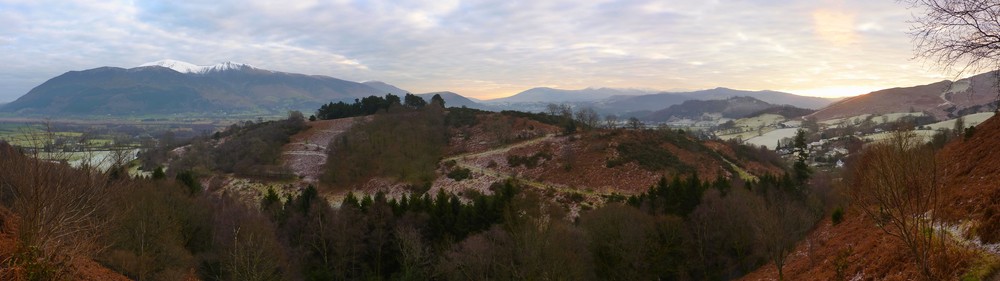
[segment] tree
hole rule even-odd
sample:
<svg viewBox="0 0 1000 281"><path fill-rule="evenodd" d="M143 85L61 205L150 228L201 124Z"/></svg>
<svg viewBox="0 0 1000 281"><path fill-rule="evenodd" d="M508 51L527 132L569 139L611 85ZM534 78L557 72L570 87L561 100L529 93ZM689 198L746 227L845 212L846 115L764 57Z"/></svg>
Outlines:
<svg viewBox="0 0 1000 281"><path fill-rule="evenodd" d="M388 108L390 106L394 104L401 104L401 101L399 97L390 93L388 93L385 97L385 101L384 108Z"/></svg>
<svg viewBox="0 0 1000 281"><path fill-rule="evenodd" d="M923 144L923 140L911 131L894 131L888 141L871 145L862 152L853 172L854 177L850 194L853 200L866 216L877 222L877 226L886 233L896 238L905 245L927 279L934 279L930 266L930 259L936 251L933 234L926 231L934 229L935 219L927 211L937 210L939 190L934 150Z"/></svg>
<svg viewBox="0 0 1000 281"><path fill-rule="evenodd" d="M813 133L815 133L819 132L819 126L817 118L813 116L809 116L803 119L805 120L802 123L802 127L808 130Z"/></svg>
<svg viewBox="0 0 1000 281"><path fill-rule="evenodd" d="M910 35L916 43L915 51L917 56L933 62L942 68L950 71L958 69L958 74L968 71L993 70L995 75L1000 76L1000 16L1000 8L995 1L989 0L903 0L916 8L923 9L925 13L914 13L913 26ZM998 88L997 99L1000 102L1000 88Z"/></svg>
<svg viewBox="0 0 1000 281"><path fill-rule="evenodd" d="M560 112L560 106L554 103L550 103L546 105L546 112L551 116L557 116Z"/></svg>
<svg viewBox="0 0 1000 281"><path fill-rule="evenodd" d="M944 68L951 69L974 70L984 68L997 68L1000 56L1000 20L1000 9L994 1L980 0L905 0L915 7L924 9L926 13L922 14L915 14L913 21L914 26L910 33L916 42L916 51L918 56L932 60Z"/></svg>
<svg viewBox="0 0 1000 281"><path fill-rule="evenodd" d="M952 130L953 137L958 137L962 135L965 129L965 126L964 117L960 117L956 119L954 124Z"/></svg>
<svg viewBox="0 0 1000 281"><path fill-rule="evenodd" d="M575 113L576 121L580 122L590 128L596 128L600 120L600 116L598 114L593 108L588 107L579 110Z"/></svg>
<svg viewBox="0 0 1000 281"><path fill-rule="evenodd" d="M436 94L432 96L431 100L431 104L435 104L440 106L441 108L445 108L445 102L443 98L442 98L440 94Z"/></svg>
<svg viewBox="0 0 1000 281"><path fill-rule="evenodd" d="M809 156L809 151L807 146L805 133L802 129L798 130L794 139L794 150L793 152L796 157L796 161L793 165L794 175L797 182L800 186L804 185L812 172L806 162Z"/></svg>
<svg viewBox="0 0 1000 281"><path fill-rule="evenodd" d="M75 258L83 257L108 247L100 238L107 229L112 215L108 212L111 206L110 195L132 187L129 179L114 179L103 173L90 169L75 169L68 165L39 160L39 153L36 149L31 156L21 155L5 144L0 144L0 204L18 216L17 241L19 254L41 266L51 266L51 278L60 279ZM46 142L52 138L28 135L24 138L36 143Z"/></svg>
<svg viewBox="0 0 1000 281"><path fill-rule="evenodd" d="M571 106L567 104L563 104L559 105L559 115L563 117L564 119L571 120L573 119L573 110Z"/></svg>
<svg viewBox="0 0 1000 281"><path fill-rule="evenodd" d="M424 99L419 96L414 95L409 93L407 93L404 97L404 105L413 108L421 108L427 105L427 103Z"/></svg>
<svg viewBox="0 0 1000 281"><path fill-rule="evenodd" d="M608 129L616 129L618 121L618 116L613 114L609 114L605 116L605 127Z"/></svg>
<svg viewBox="0 0 1000 281"><path fill-rule="evenodd" d="M770 190L765 196L766 200L758 200L751 208L755 222L751 224L757 241L760 245L765 256L774 263L778 271L778 280L784 280L783 267L790 253L794 250L796 242L805 234L813 222L807 209L799 203L780 191Z"/></svg>
<svg viewBox="0 0 1000 281"><path fill-rule="evenodd" d="M630 117L627 123L630 129L637 130L642 129L645 125L638 118L634 117Z"/></svg>

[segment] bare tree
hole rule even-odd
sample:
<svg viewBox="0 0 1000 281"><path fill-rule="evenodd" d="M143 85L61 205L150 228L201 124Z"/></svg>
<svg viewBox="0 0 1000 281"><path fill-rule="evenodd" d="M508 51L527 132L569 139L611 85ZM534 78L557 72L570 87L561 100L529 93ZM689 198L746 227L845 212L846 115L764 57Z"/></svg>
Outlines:
<svg viewBox="0 0 1000 281"><path fill-rule="evenodd" d="M863 151L854 172L855 178L850 193L853 200L865 215L875 221L880 229L901 241L907 248L920 267L923 274L929 281L933 278L929 262L936 250L932 234L925 232L935 227L935 218L928 212L937 209L939 188L936 170L934 151L922 143L922 139L911 131L895 131L889 140L874 144Z"/></svg>
<svg viewBox="0 0 1000 281"><path fill-rule="evenodd" d="M608 129L616 129L618 121L618 116L613 114L609 114L605 116L605 127Z"/></svg>
<svg viewBox="0 0 1000 281"><path fill-rule="evenodd" d="M916 8L923 9L926 13L916 13L910 34L916 45L916 56L932 61L948 71L957 71L959 75L968 71L994 70L995 78L1000 78L1000 3L994 0L901 0ZM1000 88L998 88L997 100L1000 100Z"/></svg>
<svg viewBox="0 0 1000 281"><path fill-rule="evenodd" d="M573 110L571 106L567 104L562 104L560 105L559 106L559 114L564 118L570 120L573 118Z"/></svg>
<svg viewBox="0 0 1000 281"><path fill-rule="evenodd" d="M638 130L644 128L645 126L638 118L634 117L630 117L628 120L628 127L632 129L633 130Z"/></svg>
<svg viewBox="0 0 1000 281"><path fill-rule="evenodd" d="M63 274L72 262L73 258L103 251L107 246L101 242L111 216L108 212L108 194L112 194L126 182L110 180L105 174L92 170L73 169L67 165L19 155L15 152L0 152L0 192L3 204L20 217L18 241L22 251L27 251L37 259L54 266L57 271L55 275Z"/></svg>
<svg viewBox="0 0 1000 281"><path fill-rule="evenodd" d="M591 128L595 128L600 121L600 115L592 108L589 107L578 110L575 114L576 120L581 123L582 123Z"/></svg>
<svg viewBox="0 0 1000 281"><path fill-rule="evenodd" d="M558 104L552 103L550 103L546 105L546 112L551 116L555 116L559 115L561 108Z"/></svg>
<svg viewBox="0 0 1000 281"><path fill-rule="evenodd" d="M753 203L750 207L756 219L752 226L757 241L760 245L764 254L775 264L778 272L778 280L784 280L784 273L783 269L790 253L794 250L796 242L804 235L812 224L814 220L806 208L785 194L778 192L768 192L765 200L750 201Z"/></svg>
<svg viewBox="0 0 1000 281"><path fill-rule="evenodd" d="M915 16L910 34L915 39L917 56L932 60L943 67L950 69L957 68L963 70L976 70L986 68L993 69L997 67L1000 57L1000 4L990 0L904 0L915 7L925 9L926 13Z"/></svg>

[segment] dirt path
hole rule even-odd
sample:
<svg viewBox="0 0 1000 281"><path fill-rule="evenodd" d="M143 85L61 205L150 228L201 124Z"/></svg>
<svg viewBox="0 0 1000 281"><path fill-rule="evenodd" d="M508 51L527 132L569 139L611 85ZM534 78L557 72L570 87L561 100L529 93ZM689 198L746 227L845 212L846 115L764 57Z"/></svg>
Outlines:
<svg viewBox="0 0 1000 281"><path fill-rule="evenodd" d="M465 168L477 173L501 179L514 177L514 175L485 167L481 167L468 162L467 160L498 154L506 153L513 149L532 145L551 140L555 138L555 135L550 134L543 137L538 138L494 149L481 152L462 154L444 159L443 161L450 161L454 160L459 167ZM517 178L521 183L541 190L553 189L562 193L577 193L594 196L600 195L596 193L584 190L567 188L562 186L524 178Z"/></svg>
<svg viewBox="0 0 1000 281"><path fill-rule="evenodd" d="M309 128L291 137L291 141L283 147L282 162L287 167L295 174L300 177L303 182L310 184L314 184L318 182L319 178L322 174L322 166L326 163L327 157L327 145L335 138L352 127L356 118L342 118L344 119L314 121L308 123Z"/></svg>

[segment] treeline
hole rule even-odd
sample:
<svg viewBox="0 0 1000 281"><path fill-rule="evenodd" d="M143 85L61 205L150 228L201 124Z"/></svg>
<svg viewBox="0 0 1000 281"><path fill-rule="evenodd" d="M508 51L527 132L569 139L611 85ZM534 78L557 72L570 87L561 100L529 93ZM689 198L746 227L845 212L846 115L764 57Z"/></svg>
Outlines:
<svg viewBox="0 0 1000 281"><path fill-rule="evenodd" d="M674 262L660 265L673 269L671 276L659 276L666 280L725 280L737 278L769 262L776 264L780 274L786 258L793 250L795 245L837 200L828 193L830 187L819 184L812 186L801 186L787 174L779 177L765 175L757 181L748 182L719 179L713 182L700 182L696 174L683 179L675 177L669 182L663 178L645 193L627 198L625 202L651 216L677 219L684 222L677 231L683 234L675 241L678 245Z"/></svg>
<svg viewBox="0 0 1000 281"><path fill-rule="evenodd" d="M322 120L337 119L342 118L371 115L381 111L387 111L394 105L400 105L415 109L422 108L428 104L422 97L407 93L402 101L399 96L388 94L383 97L375 96L371 96L356 100L349 104L342 101L335 103L332 102L321 106L317 111L315 118ZM436 94L432 97L431 104L436 104L443 109L445 105L443 98Z"/></svg>
<svg viewBox="0 0 1000 281"><path fill-rule="evenodd" d="M359 198L350 193L338 208L334 208L317 196L315 189L309 188L299 196L286 198L283 203L273 191L262 200L262 209L271 219L289 257L286 265L274 264L274 268L286 268L284 279L299 280L428 280L438 276L435 266L441 256L448 252L455 241L462 241L468 236L501 224L510 217L511 206L519 192L515 183L509 181L491 186L492 195L470 195L469 203L462 203L459 197L445 193L388 199L383 193Z"/></svg>
<svg viewBox="0 0 1000 281"><path fill-rule="evenodd" d="M428 185L436 178L436 170L448 143L448 129L445 123L445 113L440 107L430 106L421 109L403 110L373 116L369 121L360 120L347 132L332 140L329 146L329 159L324 169L323 182L336 187L345 187L356 184L375 176L391 177L401 181L421 186Z"/></svg>

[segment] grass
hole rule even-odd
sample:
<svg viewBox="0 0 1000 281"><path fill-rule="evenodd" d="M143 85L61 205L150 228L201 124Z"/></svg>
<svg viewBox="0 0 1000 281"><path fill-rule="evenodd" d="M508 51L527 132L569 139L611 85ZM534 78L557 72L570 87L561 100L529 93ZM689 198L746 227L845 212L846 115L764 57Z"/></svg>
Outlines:
<svg viewBox="0 0 1000 281"><path fill-rule="evenodd" d="M1000 258L987 253L980 253L978 258L973 261L968 270L961 276L960 280L965 281L970 281L991 280L989 278L1000 271Z"/></svg>

